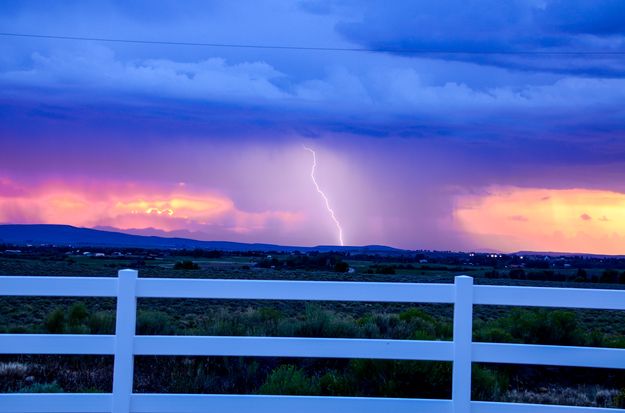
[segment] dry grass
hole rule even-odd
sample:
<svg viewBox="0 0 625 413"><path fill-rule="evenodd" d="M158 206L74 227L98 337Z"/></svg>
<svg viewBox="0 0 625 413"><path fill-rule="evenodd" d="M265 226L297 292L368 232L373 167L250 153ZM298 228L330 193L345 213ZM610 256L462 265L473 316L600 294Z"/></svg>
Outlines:
<svg viewBox="0 0 625 413"><path fill-rule="evenodd" d="M14 379L25 378L29 370L29 366L27 364L18 362L5 362L0 364L0 380Z"/></svg>
<svg viewBox="0 0 625 413"><path fill-rule="evenodd" d="M616 404L616 398L619 393L619 389L608 389L598 386L579 386L574 388L570 387L552 386L548 387L544 387L534 391L524 390L512 390L507 392L503 397L503 401L519 403L544 404L579 406L604 407L614 407Z"/></svg>

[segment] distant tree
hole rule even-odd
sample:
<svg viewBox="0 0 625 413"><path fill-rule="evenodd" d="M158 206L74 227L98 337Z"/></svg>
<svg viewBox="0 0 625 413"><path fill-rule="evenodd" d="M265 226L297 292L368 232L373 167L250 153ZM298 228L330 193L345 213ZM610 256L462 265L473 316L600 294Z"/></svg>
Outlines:
<svg viewBox="0 0 625 413"><path fill-rule="evenodd" d="M526 266L529 268L542 269L546 269L550 267L549 262L542 260L531 260L526 263Z"/></svg>
<svg viewBox="0 0 625 413"><path fill-rule="evenodd" d="M282 264L280 260L274 257L270 258L265 258L258 262L257 266L261 268L272 268L272 267L276 268L280 266Z"/></svg>
<svg viewBox="0 0 625 413"><path fill-rule="evenodd" d="M213 258L220 258L223 256L223 252L218 250L209 250L199 249L199 248L188 252L186 251L184 252L194 257Z"/></svg>
<svg viewBox="0 0 625 413"><path fill-rule="evenodd" d="M619 276L618 272L612 269L605 269L602 274L599 280L599 282L604 283L617 283L619 280Z"/></svg>
<svg viewBox="0 0 625 413"><path fill-rule="evenodd" d="M391 265L375 265L370 267L371 273L379 274L383 274L388 275L397 273L396 272L395 267Z"/></svg>
<svg viewBox="0 0 625 413"><path fill-rule="evenodd" d="M523 269L517 268L515 269L511 269L509 272L509 277L512 279L525 279L526 277L525 271Z"/></svg>
<svg viewBox="0 0 625 413"><path fill-rule="evenodd" d="M187 260L183 261L179 261L175 263L174 268L174 269L179 270L195 270L200 268L199 265L190 260Z"/></svg>
<svg viewBox="0 0 625 413"><path fill-rule="evenodd" d="M491 270L493 271L489 271L485 272L485 277L489 279L495 279L500 277L500 276L499 272L495 269Z"/></svg>
<svg viewBox="0 0 625 413"><path fill-rule="evenodd" d="M344 273L348 271L349 269L349 264L343 261L338 261L340 262L336 262L334 266L334 271L336 272L340 272Z"/></svg>

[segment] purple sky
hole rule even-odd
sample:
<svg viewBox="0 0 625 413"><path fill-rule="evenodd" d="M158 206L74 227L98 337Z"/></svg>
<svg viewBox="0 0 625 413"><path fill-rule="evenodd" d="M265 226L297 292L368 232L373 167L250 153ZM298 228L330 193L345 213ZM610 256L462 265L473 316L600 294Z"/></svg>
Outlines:
<svg viewBox="0 0 625 413"><path fill-rule="evenodd" d="M0 36L0 223L62 223L209 239L308 245L338 243L336 228L310 178L312 159L303 144L317 150L317 178L343 228L347 245L382 244L409 248L518 250L533 249L625 253L625 54L571 54L567 52L625 52L625 3L619 0L407 1L322 1L100 2L65 1L53 2L4 1L0 6L0 32L164 41L431 51L448 53L302 51L135 44L24 38Z"/></svg>

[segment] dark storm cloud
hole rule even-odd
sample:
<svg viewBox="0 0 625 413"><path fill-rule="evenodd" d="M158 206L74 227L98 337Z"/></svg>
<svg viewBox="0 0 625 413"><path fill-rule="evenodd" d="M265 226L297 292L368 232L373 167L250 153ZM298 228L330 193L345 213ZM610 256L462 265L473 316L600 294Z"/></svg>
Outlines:
<svg viewBox="0 0 625 413"><path fill-rule="evenodd" d="M433 2L364 2L365 6L351 2L344 3L360 11L360 19L348 19L338 23L337 30L349 39L369 48L407 50L403 55L410 56L410 49L425 52L448 52L433 57L525 70L547 71L592 76L625 76L625 57L621 55L538 55L524 55L524 53L603 52L625 52L625 3L618 0L516 0L509 1L489 0L474 1L446 0Z"/></svg>
<svg viewBox="0 0 625 413"><path fill-rule="evenodd" d="M625 2L618 0L552 0L545 3L544 8L537 13L537 22L546 29L556 29L562 32L577 34L588 34L600 36L614 35L623 36L625 32Z"/></svg>

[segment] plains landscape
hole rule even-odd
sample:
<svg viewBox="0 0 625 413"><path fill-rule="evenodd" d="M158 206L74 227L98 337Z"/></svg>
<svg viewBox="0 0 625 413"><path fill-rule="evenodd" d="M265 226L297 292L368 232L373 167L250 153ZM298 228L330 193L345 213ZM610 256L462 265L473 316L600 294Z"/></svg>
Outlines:
<svg viewBox="0 0 625 413"><path fill-rule="evenodd" d="M49 276L63 275L112 277L122 268L138 268L141 277L393 282L420 283L452 283L455 274L468 274L481 284L617 289L625 289L625 259L600 257L525 255L478 254L425 251L384 253L306 252L133 249L115 248L27 247L5 246L0 258L0 274ZM270 394L439 398L449 398L451 389L451 364L446 362L285 358L137 356L136 360L134 392L161 393ZM452 306L443 304L358 303L252 300L139 299L137 335L184 335L372 338L404 340L452 340ZM625 375L620 370L534 366L474 364L472 399L622 408L625 401ZM473 341L625 348L625 314L621 311L589 310L564 310L486 306L475 306ZM2 297L0 301L0 333L113 334L115 325L115 303L113 299ZM2 356L0 371L3 392L111 392L112 358L104 356L23 356Z"/></svg>
<svg viewBox="0 0 625 413"><path fill-rule="evenodd" d="M191 413L218 412L297 413L617 413L625 410L625 0L132 0L56 1L4 0L0 2L0 413Z"/></svg>

